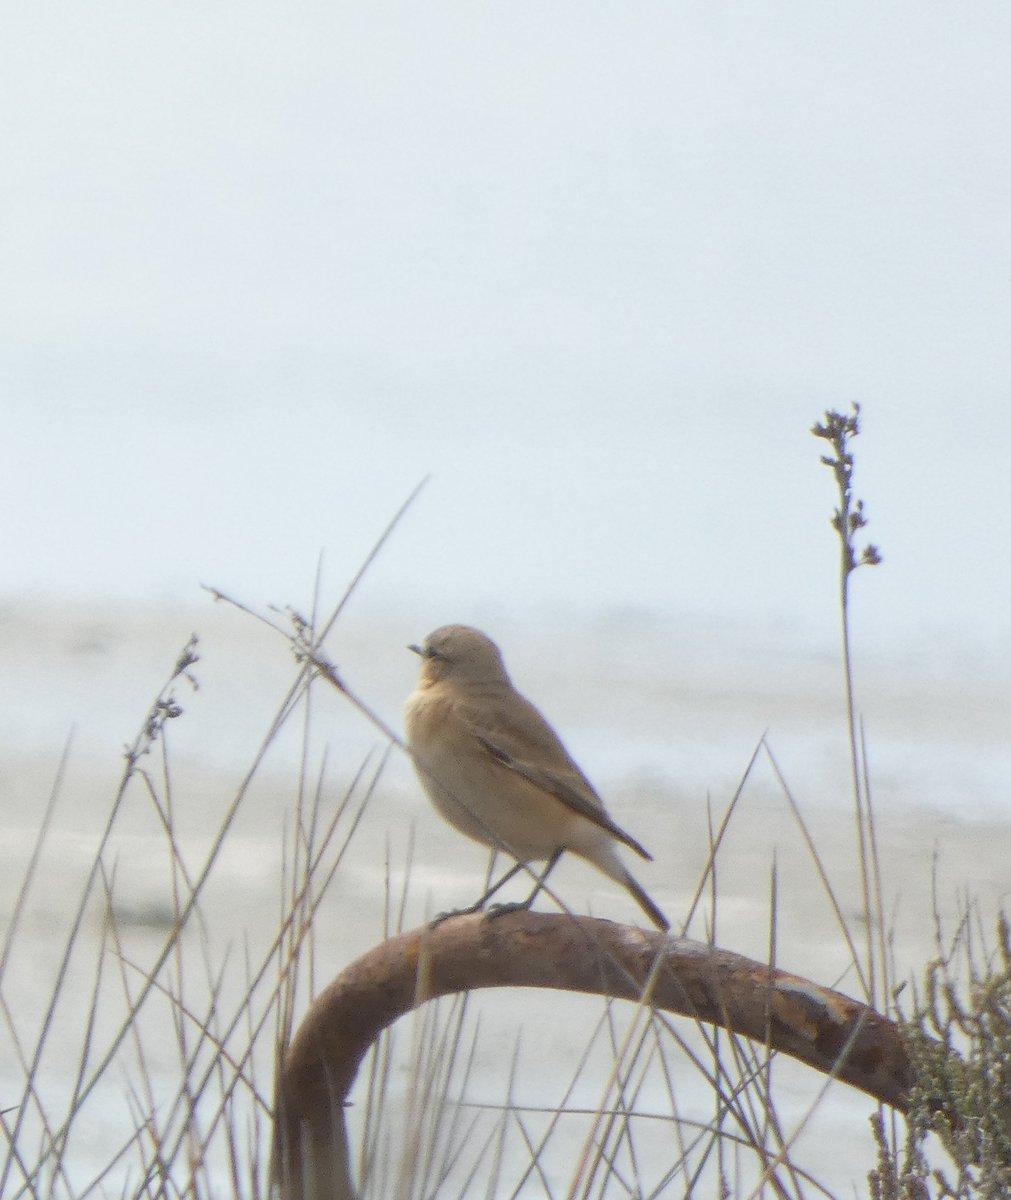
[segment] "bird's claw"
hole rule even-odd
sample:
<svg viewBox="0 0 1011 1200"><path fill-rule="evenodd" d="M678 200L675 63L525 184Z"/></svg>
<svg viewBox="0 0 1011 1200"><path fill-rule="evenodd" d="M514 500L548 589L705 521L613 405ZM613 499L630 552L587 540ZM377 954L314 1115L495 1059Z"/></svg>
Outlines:
<svg viewBox="0 0 1011 1200"><path fill-rule="evenodd" d="M451 910L439 913L429 922L429 928L434 928L446 921L453 918L463 916L472 915L478 912L482 911L482 906L479 904L464 908Z"/></svg>
<svg viewBox="0 0 1011 1200"><path fill-rule="evenodd" d="M488 919L493 919L513 912L522 911L528 911L531 903L527 902L496 903L489 908L485 914Z"/></svg>

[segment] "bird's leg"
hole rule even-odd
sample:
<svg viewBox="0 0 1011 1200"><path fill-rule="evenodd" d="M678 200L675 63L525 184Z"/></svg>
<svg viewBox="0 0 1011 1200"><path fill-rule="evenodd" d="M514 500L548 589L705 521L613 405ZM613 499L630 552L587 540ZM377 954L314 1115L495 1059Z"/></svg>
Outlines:
<svg viewBox="0 0 1011 1200"><path fill-rule="evenodd" d="M463 915L470 915L482 910L487 902L501 887L515 876L522 868L523 864L517 862L472 905L462 909L454 910L438 914L430 924L433 927L452 917ZM538 889L543 879L543 875L538 884ZM497 912L500 906L495 906Z"/></svg>
<svg viewBox="0 0 1011 1200"><path fill-rule="evenodd" d="M525 901L506 904L496 904L488 912L488 917L493 918L509 912L529 910L533 902L547 880L548 876L563 854L565 848L558 848L552 854L543 871L537 878L533 890ZM502 879L493 891L506 880ZM521 865L517 863L517 866L511 874Z"/></svg>

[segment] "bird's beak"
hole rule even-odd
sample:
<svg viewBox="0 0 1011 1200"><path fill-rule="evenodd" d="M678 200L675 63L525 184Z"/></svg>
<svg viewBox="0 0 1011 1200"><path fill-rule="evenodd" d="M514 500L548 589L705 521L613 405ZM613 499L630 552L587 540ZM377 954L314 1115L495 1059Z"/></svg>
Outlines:
<svg viewBox="0 0 1011 1200"><path fill-rule="evenodd" d="M410 644L405 648L422 657L425 657L425 650L417 644Z"/></svg>

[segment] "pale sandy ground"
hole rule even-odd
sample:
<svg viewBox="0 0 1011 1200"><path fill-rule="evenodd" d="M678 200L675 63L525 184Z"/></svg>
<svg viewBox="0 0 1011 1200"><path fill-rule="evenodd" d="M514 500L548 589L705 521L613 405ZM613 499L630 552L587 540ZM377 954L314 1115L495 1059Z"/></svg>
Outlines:
<svg viewBox="0 0 1011 1200"><path fill-rule="evenodd" d="M830 647L793 645L789 631L687 629L626 614L588 623L528 622L488 613L484 623L506 645L516 681L549 713L605 796L616 818L650 847L656 859L636 872L678 927L707 857L706 799L718 821L764 731L807 821L852 931L862 934L839 670ZM0 737L0 913L6 926L66 738L73 731L53 829L3 986L4 1001L28 1027L55 969L62 933L122 768L121 746L132 740L184 640L195 627L201 634L200 690L176 686L185 714L168 732L179 838L197 863L268 727L295 669L284 642L240 613L209 604L192 612L9 607L0 614L0 661L3 665ZM974 898L986 934L1011 890L1008 750L1011 678L1001 662L946 653L943 659L908 650L858 663L896 980L918 975L935 952L934 899L949 934L966 895ZM768 954L772 865L778 873L776 960L790 970L855 994L859 988L838 926L768 757L760 752L720 852L717 943L759 958ZM386 860L396 887L403 878L411 830L415 836L405 924L475 897L486 858L431 816L403 759L394 754L366 810L350 855L316 921L318 974L323 980L380 938ZM240 814L208 894L213 945L265 944L276 926L282 828L293 801L303 734L294 724L274 745ZM601 1009L589 1002L527 994L481 998L480 1098L497 1102L505 1092L502 1065L523 1030L517 1094L544 1103L542 1084L567 1078ZM352 685L394 725L416 666L402 646L427 632L402 615L370 619L353 612L338 626L329 645ZM143 954L169 904L165 853L149 803L139 789L130 793L108 861L116 865L118 908ZM383 738L339 697L320 691L314 706L309 756L314 772L328 752L324 807L333 805ZM865 1121L871 1105L837 1088L809 1134L808 1160L844 1196L872 1163ZM554 885L574 909L634 921L636 909L588 867L563 863ZM779 1075L784 1117L799 1122L819 1081L788 1065ZM682 1103L708 1113L687 1070ZM596 1104L607 1066L577 1094ZM2 1076L15 1088L15 1061L1 1049ZM703 904L689 932L705 937L709 911Z"/></svg>

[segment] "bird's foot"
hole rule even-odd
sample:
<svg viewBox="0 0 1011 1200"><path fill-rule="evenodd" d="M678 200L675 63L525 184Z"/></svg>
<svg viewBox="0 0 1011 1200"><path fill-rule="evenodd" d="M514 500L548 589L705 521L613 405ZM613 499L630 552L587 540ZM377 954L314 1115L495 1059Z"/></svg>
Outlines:
<svg viewBox="0 0 1011 1200"><path fill-rule="evenodd" d="M429 923L429 928L434 928L446 921L453 918L461 916L472 915L481 911L483 907L481 903L467 907L443 912L436 915Z"/></svg>
<svg viewBox="0 0 1011 1200"><path fill-rule="evenodd" d="M529 911L530 907L530 901L523 902L497 903L491 906L485 914L488 919L494 919L512 912L523 911Z"/></svg>

